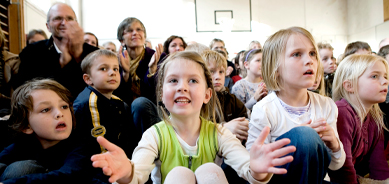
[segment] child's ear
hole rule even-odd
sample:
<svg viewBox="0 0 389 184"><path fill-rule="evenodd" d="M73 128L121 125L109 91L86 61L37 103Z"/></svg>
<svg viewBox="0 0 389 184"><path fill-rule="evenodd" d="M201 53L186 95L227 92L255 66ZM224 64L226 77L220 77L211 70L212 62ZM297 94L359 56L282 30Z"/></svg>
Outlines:
<svg viewBox="0 0 389 184"><path fill-rule="evenodd" d="M32 128L31 128L29 124L28 127L22 130L23 133L28 134L32 134L34 132Z"/></svg>
<svg viewBox="0 0 389 184"><path fill-rule="evenodd" d="M203 103L206 104L209 102L212 96L212 90L213 89L210 88L206 89L205 93L205 97Z"/></svg>
<svg viewBox="0 0 389 184"><path fill-rule="evenodd" d="M354 93L353 85L352 84L349 80L344 80L346 81L342 81L344 82L342 83L344 88L345 88L346 91L350 93Z"/></svg>
<svg viewBox="0 0 389 184"><path fill-rule="evenodd" d="M249 69L249 62L248 61L244 61L244 67L247 69Z"/></svg>
<svg viewBox="0 0 389 184"><path fill-rule="evenodd" d="M91 86L93 86L93 84L91 80L90 81L90 77L89 74L83 74L83 79L85 83Z"/></svg>

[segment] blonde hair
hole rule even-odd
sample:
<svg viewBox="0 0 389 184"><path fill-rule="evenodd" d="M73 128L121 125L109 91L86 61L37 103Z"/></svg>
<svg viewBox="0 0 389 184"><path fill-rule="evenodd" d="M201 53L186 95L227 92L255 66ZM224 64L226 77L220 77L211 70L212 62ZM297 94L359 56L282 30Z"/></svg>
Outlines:
<svg viewBox="0 0 389 184"><path fill-rule="evenodd" d="M214 38L211 42L209 46L210 49L212 49L214 44L217 42L221 42L225 48L225 44L223 40L216 38Z"/></svg>
<svg viewBox="0 0 389 184"><path fill-rule="evenodd" d="M172 54L161 64L157 76L158 80L156 90L157 101L159 106L158 110L158 114L166 123L170 123L170 119L168 113L169 113L162 103L163 86L165 78L165 74L168 68L173 64L175 60L180 59L184 59L189 60L199 65L203 69L206 82L206 88L211 88L212 94L210 101L206 104L203 104L201 109L200 116L207 120L214 122L216 125L216 119L223 121L223 119L220 102L219 101L213 86L212 79L210 72L207 68L205 63L201 56L198 53L190 51L183 51L181 52L177 52ZM176 61L179 62L184 62L182 61Z"/></svg>
<svg viewBox="0 0 389 184"><path fill-rule="evenodd" d="M317 45L317 46L319 50L324 49L328 49L332 51L335 49L330 45L331 44L319 42Z"/></svg>
<svg viewBox="0 0 389 184"><path fill-rule="evenodd" d="M343 98L349 102L356 112L362 124L367 115L370 114L373 118L376 123L380 132L383 128L388 131L383 121L383 113L376 102L368 112L363 105L358 92L358 80L361 75L371 66L378 62L382 62L385 66L387 73L388 71L388 63L382 58L378 56L370 55L351 55L343 59L338 68L334 78L332 92L332 97L335 102ZM343 86L343 82L347 80L350 82L357 100L356 102L351 100L350 94Z"/></svg>
<svg viewBox="0 0 389 184"><path fill-rule="evenodd" d="M185 48L185 51L192 51L196 52L201 55L203 54L203 52L210 50L211 50L210 48L205 45L198 43L194 43L189 45Z"/></svg>
<svg viewBox="0 0 389 184"><path fill-rule="evenodd" d="M221 54L217 52L210 50L208 51L204 51L202 55L201 55L203 58L207 66L207 67L212 63L214 63L217 68L219 68L224 67L222 68L227 69L227 61L225 57Z"/></svg>
<svg viewBox="0 0 389 184"><path fill-rule="evenodd" d="M300 34L308 38L311 42L315 49L316 54L316 58L318 62L318 66L317 68L315 80L318 78L318 73L322 73L322 65L319 56L317 47L314 39L310 33L306 29L299 27L292 27L287 29L283 29L277 32L268 38L264 45L263 49L262 62L261 66L262 70L261 69L262 76L268 90L271 91L280 91L282 88L282 80L278 74L279 72L278 70L281 65L285 59L284 57L285 55L286 45L288 40L291 35Z"/></svg>
<svg viewBox="0 0 389 184"><path fill-rule="evenodd" d="M109 58L113 58L117 59L117 55L113 52L109 50L103 49L99 49L89 54L82 60L81 65L82 72L85 74L90 74L90 70L93 64L97 58L104 56Z"/></svg>

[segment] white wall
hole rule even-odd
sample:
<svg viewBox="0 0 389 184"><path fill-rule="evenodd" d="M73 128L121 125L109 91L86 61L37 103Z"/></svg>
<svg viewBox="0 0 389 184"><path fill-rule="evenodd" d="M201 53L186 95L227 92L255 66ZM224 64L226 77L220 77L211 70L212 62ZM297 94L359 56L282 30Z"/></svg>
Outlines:
<svg viewBox="0 0 389 184"><path fill-rule="evenodd" d="M48 37L52 34L47 30L46 25L46 21L47 17L46 16L46 12L45 12L34 4L29 1L30 0L25 0L24 3L24 9L25 33L28 34L30 30L35 29L39 29L44 30Z"/></svg>
<svg viewBox="0 0 389 184"><path fill-rule="evenodd" d="M384 23L383 14L383 0L348 0L347 3L348 21L347 19L348 25L348 41L349 43L357 41L362 41L366 42L371 46L372 50L378 52L378 45L382 38L389 37L389 26L379 26ZM377 28L380 33L388 32L388 34L383 34L377 35Z"/></svg>

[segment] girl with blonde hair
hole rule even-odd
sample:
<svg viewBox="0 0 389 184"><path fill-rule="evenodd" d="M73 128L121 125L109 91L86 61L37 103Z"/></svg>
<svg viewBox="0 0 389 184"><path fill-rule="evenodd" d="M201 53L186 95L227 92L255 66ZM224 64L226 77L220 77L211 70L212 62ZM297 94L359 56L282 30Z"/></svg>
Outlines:
<svg viewBox="0 0 389 184"><path fill-rule="evenodd" d="M344 162L345 156L342 144L339 140L336 127L336 123L338 112L335 104L330 98L308 91L307 88L311 87L322 71L321 63L319 59L318 50L311 34L303 28L297 27L292 27L277 32L268 38L264 45L262 60L262 76L268 90L269 94L256 104L253 108L249 125L249 134L246 146L249 151L254 142L263 130L270 126L270 133L265 140L265 144L272 143L282 138L289 138L291 142L296 148L296 152L290 154L294 159L293 161L280 167L288 170L287 174L273 176L270 183L323 183L328 169L335 170L341 168Z"/></svg>
<svg viewBox="0 0 389 184"><path fill-rule="evenodd" d="M296 149L292 146L283 147L290 142L287 138L268 145L262 144L270 129L265 129L256 141L250 153L245 149L237 138L224 127L216 123L215 119L219 116L220 105L213 87L211 75L201 56L194 52L183 51L171 55L161 64L158 74L157 95L160 115L163 120L146 131L134 152L130 161L122 150L102 137L98 137L98 142L107 149L107 153L96 155L92 157L94 167L102 168L106 175L111 176L108 182L131 183L145 183L149 177L150 173L154 168L151 178L156 183L216 183L220 184L227 183L226 177L220 167L220 158L225 157L225 163L229 165L243 178L251 183L266 183L271 177L271 173L280 174L287 173L286 169L275 167L293 161L291 156L282 157Z"/></svg>
<svg viewBox="0 0 389 184"><path fill-rule="evenodd" d="M350 55L344 59L340 64L335 75L333 86L333 99L338 107L339 113L337 126L339 133L340 140L344 143L344 147L346 154L346 159L345 163L341 169L329 173L331 180L338 183L361 183L363 179L358 182L358 176L364 176L369 173L370 178L376 180L388 180L389 176L389 169L384 154L384 146L383 131L388 129L384 125L382 112L377 104L385 101L388 88L388 82L387 78L388 72L388 64L383 58L372 55Z"/></svg>

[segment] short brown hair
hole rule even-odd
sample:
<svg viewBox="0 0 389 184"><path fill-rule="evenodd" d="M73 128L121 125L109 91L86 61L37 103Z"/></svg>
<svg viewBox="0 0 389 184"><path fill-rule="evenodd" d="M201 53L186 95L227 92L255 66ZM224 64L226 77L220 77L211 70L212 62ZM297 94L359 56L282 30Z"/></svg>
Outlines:
<svg viewBox="0 0 389 184"><path fill-rule="evenodd" d="M386 58L386 57L389 53L389 45L387 45L382 47L381 47L377 55L382 56L382 57Z"/></svg>
<svg viewBox="0 0 389 184"><path fill-rule="evenodd" d="M135 22L139 22L144 31L145 37L146 39L147 37L146 30L144 24L138 19L134 17L129 17L125 19L119 24L117 31L117 38L120 42L124 40L123 35L125 30L129 27Z"/></svg>
<svg viewBox="0 0 389 184"><path fill-rule="evenodd" d="M349 43L346 47L343 55L343 59L350 55L354 54L356 52L360 49L362 49L367 50L371 52L371 49L368 43L360 41L356 41L356 42Z"/></svg>
<svg viewBox="0 0 389 184"><path fill-rule="evenodd" d="M109 50L103 49L99 49L89 54L82 60L81 65L82 72L85 74L90 74L90 69L93 64L93 63L98 57L105 56L109 58L116 58L117 60L117 57L115 53Z"/></svg>
<svg viewBox="0 0 389 184"><path fill-rule="evenodd" d="M75 123L76 123L74 114L73 105L71 94L69 90L57 82L51 79L34 79L27 82L15 90L12 96L11 103L11 111L10 120L11 124L10 127L15 131L20 134L23 130L27 129L29 125L29 120L28 122L30 112L33 110L33 100L31 94L34 90L45 89L54 91L62 100L69 104L69 107L72 117L73 130L75 127Z"/></svg>
<svg viewBox="0 0 389 184"><path fill-rule="evenodd" d="M96 41L97 48L99 46L98 41L98 39L95 34L94 34L90 32L86 32L85 31L84 36L85 34L90 35L94 37L95 37Z"/></svg>
<svg viewBox="0 0 389 184"><path fill-rule="evenodd" d="M216 38L214 38L211 42L209 48L212 49L213 45L217 42L221 42L225 47L225 44L223 40Z"/></svg>

